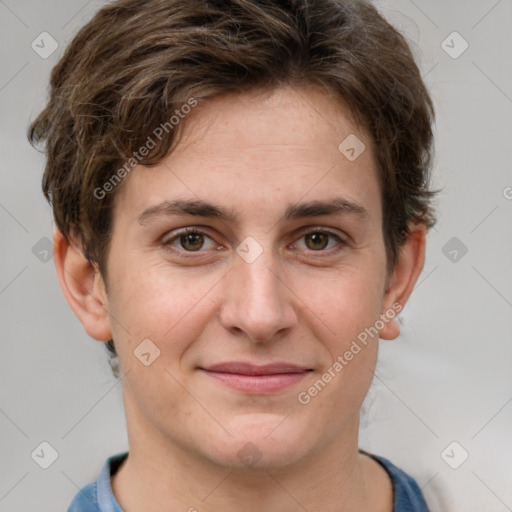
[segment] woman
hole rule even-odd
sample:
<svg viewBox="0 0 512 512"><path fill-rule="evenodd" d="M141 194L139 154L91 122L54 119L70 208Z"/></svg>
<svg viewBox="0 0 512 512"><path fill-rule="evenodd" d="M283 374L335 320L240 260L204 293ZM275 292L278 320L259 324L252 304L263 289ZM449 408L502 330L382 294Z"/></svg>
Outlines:
<svg viewBox="0 0 512 512"><path fill-rule="evenodd" d="M424 511L428 509L415 481L385 458L358 450L359 411L374 374L380 340L399 336L397 316L405 304L423 267L427 229L434 224L429 183L434 108L405 39L369 4L363 1L119 0L106 6L78 33L52 72L50 102L28 131L32 143L45 143L48 157L43 186L56 217L55 259L59 281L69 304L90 336L107 344L117 377L121 371L130 450L107 459L97 481L80 490L67 511L109 510L270 511Z"/></svg>

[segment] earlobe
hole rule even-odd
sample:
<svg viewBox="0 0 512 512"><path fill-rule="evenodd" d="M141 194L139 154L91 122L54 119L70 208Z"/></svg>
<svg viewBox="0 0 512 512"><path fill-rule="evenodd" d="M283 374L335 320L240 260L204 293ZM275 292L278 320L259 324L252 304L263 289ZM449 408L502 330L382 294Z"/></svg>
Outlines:
<svg viewBox="0 0 512 512"><path fill-rule="evenodd" d="M411 294L424 265L427 229L425 224L411 224L407 239L401 248L398 260L385 293L382 313L392 318L385 325L379 334L380 338L389 340L397 338L400 333L400 327L395 317L403 309Z"/></svg>
<svg viewBox="0 0 512 512"><path fill-rule="evenodd" d="M93 338L100 341L106 341L112 338L109 315L107 309L107 298L103 281L98 270L94 268L84 256L80 247L64 236L57 227L54 234L54 258L58 279L62 290L70 306L83 325L87 333Z"/></svg>

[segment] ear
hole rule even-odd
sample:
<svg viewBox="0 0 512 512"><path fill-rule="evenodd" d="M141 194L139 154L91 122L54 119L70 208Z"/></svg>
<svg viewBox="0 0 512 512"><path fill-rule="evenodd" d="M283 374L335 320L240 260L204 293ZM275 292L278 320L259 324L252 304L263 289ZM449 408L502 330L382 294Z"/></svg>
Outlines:
<svg viewBox="0 0 512 512"><path fill-rule="evenodd" d="M100 341L109 341L112 337L109 316L106 306L107 300L105 285L99 271L91 265L84 255L80 247L72 241L65 237L57 227L54 233L54 259L59 283L70 306L83 325L87 333L93 338Z"/></svg>
<svg viewBox="0 0 512 512"><path fill-rule="evenodd" d="M410 231L405 242L400 249L398 261L389 278L383 301L383 309L382 314L388 312L388 318L392 312L399 313L404 307L412 292L424 265L427 229L425 225L421 224L413 224L409 226ZM397 338L400 333L400 327L393 313L392 319L384 323L384 327L379 332L380 338L391 340Z"/></svg>

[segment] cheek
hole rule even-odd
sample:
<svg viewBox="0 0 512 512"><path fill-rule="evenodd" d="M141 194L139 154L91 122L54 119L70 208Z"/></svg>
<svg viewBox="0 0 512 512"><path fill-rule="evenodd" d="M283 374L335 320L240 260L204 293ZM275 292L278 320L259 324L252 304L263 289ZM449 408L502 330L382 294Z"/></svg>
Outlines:
<svg viewBox="0 0 512 512"><path fill-rule="evenodd" d="M320 371L317 380L307 389L303 389L309 399L317 417L331 417L332 421L326 428L326 437L329 432L334 436L347 418L347 411L359 410L371 384L377 360L379 341L378 330L375 326L381 311L382 297L374 282L372 287L370 278L366 287L361 287L362 277L358 275L348 276L347 274L334 283L339 289L314 295L311 299L311 309L321 312L321 322L314 336L322 342L322 348L326 350L323 367Z"/></svg>
<svg viewBox="0 0 512 512"><path fill-rule="evenodd" d="M319 414L329 414L329 406L338 411L340 419L344 417L343 410L354 410L360 406L370 386L377 360L379 339L376 324L381 314L384 273L373 267L368 266L364 268L345 268L327 282L318 281L313 293L308 291L307 310L303 313L313 320L308 325L315 325L313 336L322 342L321 348L325 350L320 380L325 373L326 384L324 388L320 382L317 388L321 390L314 399ZM312 389L313 396L317 389ZM304 289L303 294L308 290Z"/></svg>
<svg viewBox="0 0 512 512"><path fill-rule="evenodd" d="M324 280L318 278L313 281L314 287L311 279L304 279L300 296L305 297L304 304L304 314L314 315L320 320L317 324L320 330L317 334L319 339L328 341L329 346L337 351L342 350L344 346L377 320L381 311L383 297L384 273L375 267L360 267L344 268L332 274Z"/></svg>
<svg viewBox="0 0 512 512"><path fill-rule="evenodd" d="M112 277L112 284L109 296L109 309L114 337L119 347L118 353L122 360L124 353L132 352L142 340L149 339L157 345L163 356L169 356L173 360L186 349L189 344L200 335L209 314L207 310L209 302L208 295L215 292L215 285L220 277L216 275L190 276L183 270L178 271L166 265L139 266L136 271L120 267Z"/></svg>

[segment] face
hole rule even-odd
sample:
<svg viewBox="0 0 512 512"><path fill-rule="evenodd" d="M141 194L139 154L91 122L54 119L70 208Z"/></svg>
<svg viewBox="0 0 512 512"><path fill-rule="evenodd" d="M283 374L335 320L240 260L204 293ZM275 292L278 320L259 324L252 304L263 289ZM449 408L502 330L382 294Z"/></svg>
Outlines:
<svg viewBox="0 0 512 512"><path fill-rule="evenodd" d="M382 230L382 203L370 139L351 122L345 110L325 92L284 87L271 92L220 97L197 107L186 120L177 149L155 168L136 167L116 195L113 232L108 259L108 291L106 299L111 328L121 364L129 434L157 439L163 448L177 446L215 463L241 468L244 455L261 456L260 466L277 467L296 462L357 430L359 410L371 381L377 358L378 336L367 334L386 311L386 256ZM364 143L367 149L352 162L337 147L351 134Z"/></svg>

